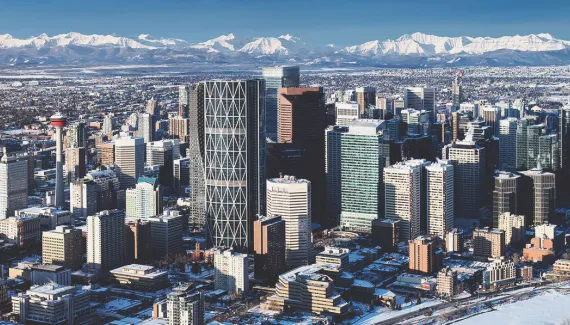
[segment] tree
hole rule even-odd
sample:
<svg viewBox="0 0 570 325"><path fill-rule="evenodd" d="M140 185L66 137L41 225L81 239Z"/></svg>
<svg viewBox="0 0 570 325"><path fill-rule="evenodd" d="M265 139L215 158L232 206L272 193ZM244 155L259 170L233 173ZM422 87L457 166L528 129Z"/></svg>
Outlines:
<svg viewBox="0 0 570 325"><path fill-rule="evenodd" d="M421 303L421 298L419 295L416 303L416 305L420 305Z"/></svg>

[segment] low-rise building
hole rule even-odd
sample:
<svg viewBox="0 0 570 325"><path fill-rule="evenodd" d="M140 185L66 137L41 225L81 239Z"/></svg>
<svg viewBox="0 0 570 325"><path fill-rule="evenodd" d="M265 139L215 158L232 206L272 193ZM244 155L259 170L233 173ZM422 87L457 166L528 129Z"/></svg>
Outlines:
<svg viewBox="0 0 570 325"><path fill-rule="evenodd" d="M23 217L36 217L40 218L40 225L43 230L50 230L54 229L58 226L63 225L71 225L73 220L71 212L66 210L62 210L51 207L31 207L29 208L21 209L16 212L16 216Z"/></svg>
<svg viewBox="0 0 570 325"><path fill-rule="evenodd" d="M347 267L349 263L349 256L350 250L346 248L332 247L325 247L324 251L320 252L316 257L316 261L317 263L337 265L340 271L344 271Z"/></svg>
<svg viewBox="0 0 570 325"><path fill-rule="evenodd" d="M450 267L446 267L441 270L438 273L437 281L437 285L436 289L438 294L445 297L453 297L458 292L457 287L457 271L453 271Z"/></svg>
<svg viewBox="0 0 570 325"><path fill-rule="evenodd" d="M499 258L505 255L505 232L501 230L497 230L486 227L487 228L476 228L473 232L473 243L474 247L473 256L479 259L486 260L490 258Z"/></svg>
<svg viewBox="0 0 570 325"><path fill-rule="evenodd" d="M41 238L40 217L23 217L10 217L0 221L0 239L6 240L9 243L17 244L21 249L27 249L40 244Z"/></svg>
<svg viewBox="0 0 570 325"><path fill-rule="evenodd" d="M49 231L44 231L42 238L42 263L49 264L61 265L67 268L74 269L79 269L82 265L82 256L84 253L84 249L82 231L79 229L74 229L69 226L57 226L56 229Z"/></svg>
<svg viewBox="0 0 570 325"><path fill-rule="evenodd" d="M494 289L514 284L516 280L516 270L514 262L506 260L503 258L498 258L491 262L490 266L483 272L483 287L487 289Z"/></svg>
<svg viewBox="0 0 570 325"><path fill-rule="evenodd" d="M18 316L18 322L24 324L33 323L56 324L73 324L78 316L90 313L91 309L90 300L90 292L81 290L76 287L52 283L33 287L25 293L21 293L16 296L12 297L12 313Z"/></svg>
<svg viewBox="0 0 570 325"><path fill-rule="evenodd" d="M49 282L53 282L62 285L71 285L71 270L59 265L53 265L43 264L45 265L29 262L22 262L13 267L9 268L9 277L22 279L27 281L33 285L42 285Z"/></svg>
<svg viewBox="0 0 570 325"><path fill-rule="evenodd" d="M151 292L161 290L169 286L168 272L159 270L151 266L135 264L131 264L110 271L111 280L118 284L118 286L131 290Z"/></svg>
<svg viewBox="0 0 570 325"><path fill-rule="evenodd" d="M385 251L389 251L389 252L397 250L397 244L400 240L400 227L401 221L397 219L376 219L372 221L372 225L371 229L372 233L371 237L374 245L379 246Z"/></svg>

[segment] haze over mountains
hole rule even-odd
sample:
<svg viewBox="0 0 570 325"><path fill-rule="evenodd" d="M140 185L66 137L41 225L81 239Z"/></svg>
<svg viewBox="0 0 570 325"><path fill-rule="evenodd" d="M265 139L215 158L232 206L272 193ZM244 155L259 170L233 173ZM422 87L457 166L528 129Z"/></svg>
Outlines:
<svg viewBox="0 0 570 325"><path fill-rule="evenodd" d="M394 40L374 40L358 45L342 47L309 44L297 37L288 34L274 37L241 38L233 34L223 35L194 45L180 39L156 39L145 33L133 38L111 35L86 35L74 32L52 36L43 34L25 39L18 39L8 34L0 35L0 65L30 65L69 64L78 65L101 64L143 64L207 62L214 64L298 64L318 67L365 66L407 66L450 66L473 65L499 66L522 65L559 65L568 64L570 57L570 41L555 38L549 34L537 34L496 37L444 37L420 33L406 34Z"/></svg>

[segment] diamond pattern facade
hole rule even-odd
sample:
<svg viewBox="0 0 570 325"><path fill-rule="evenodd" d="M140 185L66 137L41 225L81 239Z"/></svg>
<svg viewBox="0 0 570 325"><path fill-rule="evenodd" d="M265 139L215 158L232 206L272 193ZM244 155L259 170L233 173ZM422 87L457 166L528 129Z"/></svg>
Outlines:
<svg viewBox="0 0 570 325"><path fill-rule="evenodd" d="M220 246L233 247L240 251L247 252L252 246L252 224L257 214L264 214L265 178L265 101L263 80L241 80L237 81L205 81L204 92L205 169L206 207L207 231L210 246Z"/></svg>

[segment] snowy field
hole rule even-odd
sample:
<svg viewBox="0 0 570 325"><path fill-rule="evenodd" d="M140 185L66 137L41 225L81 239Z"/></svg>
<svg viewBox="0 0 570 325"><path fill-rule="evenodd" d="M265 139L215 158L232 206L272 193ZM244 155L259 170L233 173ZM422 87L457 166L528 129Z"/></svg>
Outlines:
<svg viewBox="0 0 570 325"><path fill-rule="evenodd" d="M553 291L548 291L541 295L530 299L494 307L498 310L477 315L453 324L458 325L469 325L490 324L513 325L533 325L537 324L558 325L562 324L566 320L570 320L570 295L566 295Z"/></svg>

